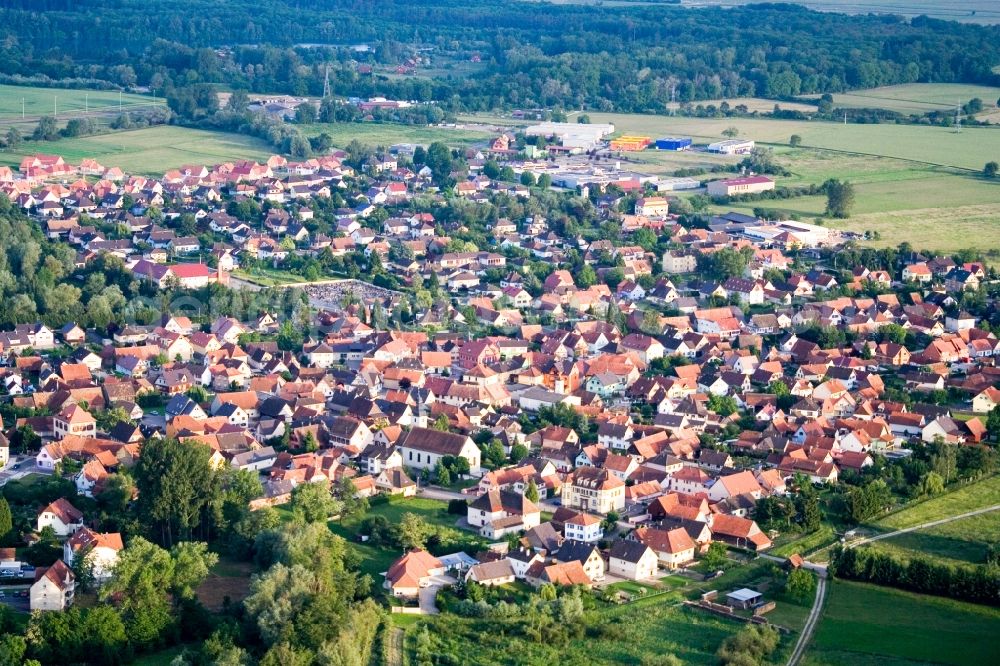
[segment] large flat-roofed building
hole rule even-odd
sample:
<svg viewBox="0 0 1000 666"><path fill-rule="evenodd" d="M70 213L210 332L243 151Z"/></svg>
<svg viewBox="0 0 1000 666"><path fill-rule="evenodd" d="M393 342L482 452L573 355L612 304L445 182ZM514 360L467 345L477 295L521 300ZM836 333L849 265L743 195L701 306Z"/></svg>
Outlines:
<svg viewBox="0 0 1000 666"><path fill-rule="evenodd" d="M707 195L725 197L759 193L775 189L775 182L770 178L763 176L751 176L745 177L712 181L707 184Z"/></svg>
<svg viewBox="0 0 1000 666"><path fill-rule="evenodd" d="M610 150L615 151L632 152L645 150L652 142L652 138L646 136L626 135L611 140L609 143Z"/></svg>
<svg viewBox="0 0 1000 666"><path fill-rule="evenodd" d="M639 187L631 189L641 189L644 184L649 183L655 186L659 179L657 175L624 170L586 165L580 166L571 166L554 172L546 171L551 177L553 185L569 189L584 186L595 186L601 188L610 184L619 185L623 190L631 191L628 183L633 183Z"/></svg>
<svg viewBox="0 0 1000 666"><path fill-rule="evenodd" d="M708 152L731 155L748 154L755 148L755 142L751 140L730 139L709 144L707 148Z"/></svg>
<svg viewBox="0 0 1000 666"><path fill-rule="evenodd" d="M586 150L593 148L605 137L613 133L615 129L614 124L586 124L546 122L526 127L524 131L526 136L556 137L564 147L573 148L580 148Z"/></svg>
<svg viewBox="0 0 1000 666"><path fill-rule="evenodd" d="M656 149L660 150L677 151L681 151L690 149L692 145L692 139L689 137L667 137L657 139L655 143Z"/></svg>
<svg viewBox="0 0 1000 666"><path fill-rule="evenodd" d="M760 223L762 224L749 226L743 228L743 234L753 240L787 246L798 245L802 247L813 247L834 244L840 239L839 235L824 227L812 224L791 220Z"/></svg>

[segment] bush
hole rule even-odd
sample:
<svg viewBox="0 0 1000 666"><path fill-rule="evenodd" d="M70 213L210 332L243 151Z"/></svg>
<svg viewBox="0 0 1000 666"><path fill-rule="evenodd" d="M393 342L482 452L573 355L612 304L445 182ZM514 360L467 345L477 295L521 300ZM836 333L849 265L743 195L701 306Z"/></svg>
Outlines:
<svg viewBox="0 0 1000 666"><path fill-rule="evenodd" d="M748 625L735 634L726 638L717 652L723 666L750 666L764 663L766 659L776 648L780 640L779 636L776 630L768 626L762 625Z"/></svg>

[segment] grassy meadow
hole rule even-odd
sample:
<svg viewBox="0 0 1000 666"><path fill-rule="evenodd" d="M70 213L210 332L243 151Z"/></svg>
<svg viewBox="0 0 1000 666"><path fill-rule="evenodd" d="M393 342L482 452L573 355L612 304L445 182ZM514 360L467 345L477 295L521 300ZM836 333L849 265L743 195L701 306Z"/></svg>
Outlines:
<svg viewBox="0 0 1000 666"><path fill-rule="evenodd" d="M670 135L692 136L697 144L720 140L725 129L735 126L742 136L773 147L777 161L792 174L778 179L779 183L791 186L821 183L831 177L847 180L855 185L856 202L850 219L825 221L832 227L859 232L878 231L881 239L870 242L877 246L894 246L905 240L920 249L948 252L973 247L986 251L1000 251L1000 181L983 179L979 172L987 161L1000 159L1000 128L965 128L959 133L948 128L916 125L870 125L750 118L705 119L647 115L590 113L593 122L613 122L619 132L644 134L656 137ZM740 158L696 152L680 153L647 151L622 154L625 165L663 175L685 168L704 168L738 162ZM927 105L951 95L981 96L987 104L998 89L975 86L942 87L936 84L915 84L861 92L892 100L918 99ZM736 211L750 214L756 206L781 211L794 218L808 221L824 216L826 201L824 195L780 200L767 200L713 207L712 212ZM794 133L802 137L802 145L793 149L787 144Z"/></svg>
<svg viewBox="0 0 1000 666"><path fill-rule="evenodd" d="M892 530L910 527L991 506L1000 502L1000 476L994 476L963 487L955 491L935 497L891 514L876 523L878 527Z"/></svg>
<svg viewBox="0 0 1000 666"><path fill-rule="evenodd" d="M1000 10L993 0L955 0L949 1L933 0L777 0L777 2L792 2L820 11L840 12L850 14L879 13L900 15L910 18L924 15L938 19L982 24L986 25L1000 23ZM730 6L754 3L758 0L682 0L683 5L693 7L701 7L717 5Z"/></svg>
<svg viewBox="0 0 1000 666"><path fill-rule="evenodd" d="M243 135L192 129L175 126L158 126L148 128L48 142L24 142L16 151L0 152L0 164L17 165L25 155L40 153L58 154L71 163L78 163L84 158L93 158L105 166L118 166L127 172L150 175L162 175L164 171L186 164L199 164L210 165L241 159L265 159L274 152L264 140Z"/></svg>
<svg viewBox="0 0 1000 666"><path fill-rule="evenodd" d="M7 85L0 84L0 126L5 126L12 121L20 121L22 114L22 98L24 114L28 118L52 114L58 110L58 118L63 115L74 116L86 111L95 112L103 111L118 112L120 100L124 110L138 106L148 106L152 104L163 104L163 97L155 101L151 96L125 93L119 98L119 91L51 88Z"/></svg>
<svg viewBox="0 0 1000 666"><path fill-rule="evenodd" d="M921 555L926 556L946 564L981 564L986 561L987 545L1000 543L1000 511L965 518L941 525L899 535L873 543L871 547L906 557Z"/></svg>
<svg viewBox="0 0 1000 666"><path fill-rule="evenodd" d="M869 584L836 580L831 583L824 611L811 644L802 663L806 666L864 665L947 664L958 666L995 663L1000 659L1000 648L994 638L1000 629L1000 611L994 608L874 586Z"/></svg>
<svg viewBox="0 0 1000 666"><path fill-rule="evenodd" d="M846 108L880 108L907 114L920 114L932 111L950 110L977 97L984 101L984 115L996 110L996 101L1000 96L1000 87L965 84L939 83L916 83L888 86L833 95L835 106Z"/></svg>

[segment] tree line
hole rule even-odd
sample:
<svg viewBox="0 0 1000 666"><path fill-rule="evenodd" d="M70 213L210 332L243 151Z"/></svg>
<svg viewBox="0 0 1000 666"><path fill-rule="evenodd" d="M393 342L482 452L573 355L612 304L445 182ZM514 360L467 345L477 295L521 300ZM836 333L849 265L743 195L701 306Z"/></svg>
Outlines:
<svg viewBox="0 0 1000 666"><path fill-rule="evenodd" d="M777 99L910 82L959 82L996 84L998 77L991 69L1000 59L1000 28L918 18L908 21L892 16L853 16L815 12L789 4L691 10L665 4L623 7L412 0L367 5L339 0L257 3L244 0L225 2L101 0L83 5L62 0L16 0L0 11L0 75L106 81L120 87L145 86L162 90L207 82L260 92L321 95L329 68L331 86L337 95L376 95L437 102L450 109L481 110L505 106L613 109L627 111L662 111L666 103L757 95ZM461 75L390 77L359 70L358 62L392 67L429 46L433 63L467 61L474 52L482 63ZM101 39L93 39L81 28L100 16ZM367 52L346 48L364 42ZM162 36L150 44L149 35Z"/></svg>

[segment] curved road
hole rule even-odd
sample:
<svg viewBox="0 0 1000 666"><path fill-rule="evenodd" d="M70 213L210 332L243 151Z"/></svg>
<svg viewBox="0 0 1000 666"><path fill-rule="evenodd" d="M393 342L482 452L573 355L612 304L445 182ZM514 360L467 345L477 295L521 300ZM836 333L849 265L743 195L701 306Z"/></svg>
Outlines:
<svg viewBox="0 0 1000 666"><path fill-rule="evenodd" d="M815 601L806 622L786 666L796 666L803 656L820 617L825 598L827 583L825 567L821 568L817 565L807 567L819 573ZM854 547L908 533L944 524L958 520L994 511L1000 510L1000 503L988 507L937 520L927 522L859 540L847 545L847 547Z"/></svg>

